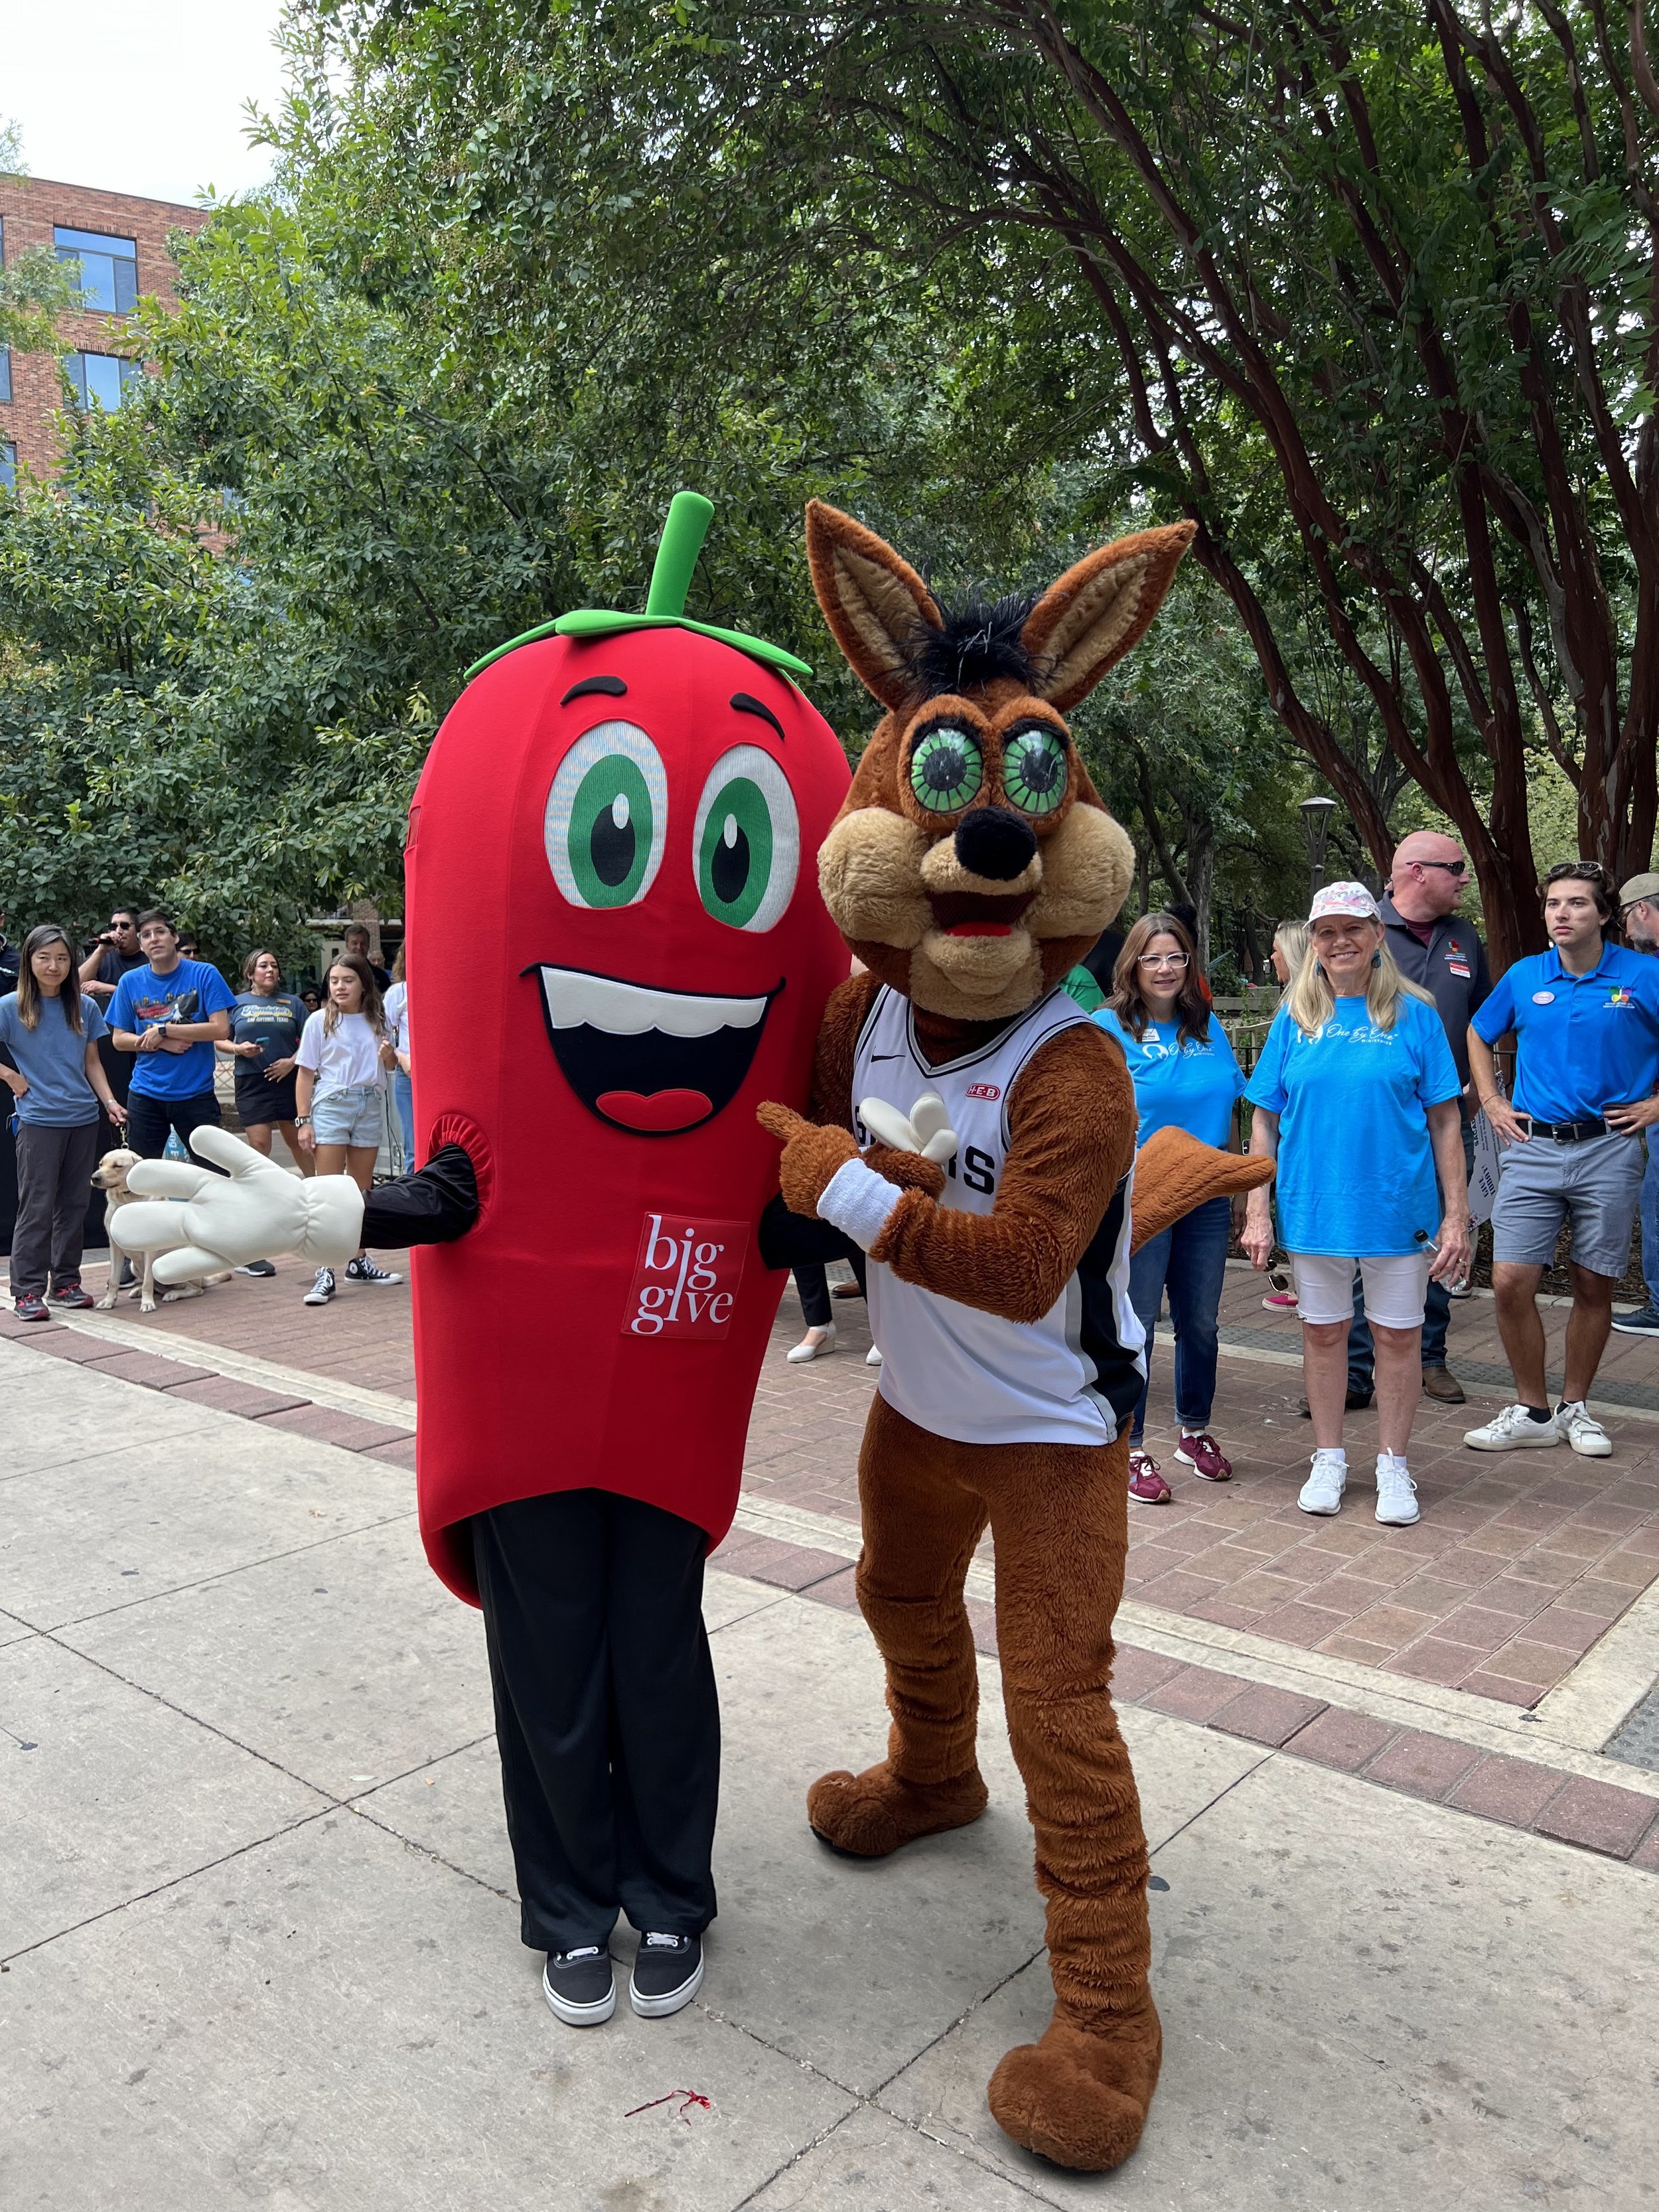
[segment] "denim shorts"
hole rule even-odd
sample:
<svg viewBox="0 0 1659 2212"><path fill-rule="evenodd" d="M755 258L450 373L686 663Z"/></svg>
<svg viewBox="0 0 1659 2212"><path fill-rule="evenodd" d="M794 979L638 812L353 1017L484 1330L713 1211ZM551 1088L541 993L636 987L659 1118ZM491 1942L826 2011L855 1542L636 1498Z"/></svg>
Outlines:
<svg viewBox="0 0 1659 2212"><path fill-rule="evenodd" d="M313 1097L312 1110L313 1132L317 1143L358 1148L379 1147L385 1133L384 1090L375 1084L332 1087Z"/></svg>
<svg viewBox="0 0 1659 2212"><path fill-rule="evenodd" d="M1627 1270L1645 1163L1640 1139L1610 1133L1571 1144L1536 1135L1504 1149L1492 1213L1494 1261L1545 1267L1553 1261L1563 1221L1572 1222L1571 1261L1591 1273L1617 1279Z"/></svg>

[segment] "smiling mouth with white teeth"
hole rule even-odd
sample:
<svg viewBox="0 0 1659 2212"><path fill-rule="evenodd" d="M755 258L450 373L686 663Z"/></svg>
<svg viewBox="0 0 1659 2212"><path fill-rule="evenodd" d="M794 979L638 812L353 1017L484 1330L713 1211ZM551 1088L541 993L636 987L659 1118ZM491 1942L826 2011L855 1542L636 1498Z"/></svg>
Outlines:
<svg viewBox="0 0 1659 2212"><path fill-rule="evenodd" d="M784 988L782 979L770 992L750 997L703 995L642 986L589 971L541 964L523 971L539 976L542 1007L555 1060L571 1090L589 1110L614 1127L647 1136L684 1133L714 1118L735 1097L753 1062L770 1006Z"/></svg>

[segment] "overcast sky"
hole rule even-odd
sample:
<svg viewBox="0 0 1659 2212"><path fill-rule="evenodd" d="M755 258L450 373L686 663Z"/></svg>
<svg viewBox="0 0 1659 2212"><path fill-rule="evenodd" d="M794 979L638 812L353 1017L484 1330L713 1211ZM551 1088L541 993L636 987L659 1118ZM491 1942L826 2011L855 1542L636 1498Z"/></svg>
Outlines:
<svg viewBox="0 0 1659 2212"><path fill-rule="evenodd" d="M247 146L243 104L251 98L267 111L279 103L282 79L272 38L281 0L0 0L0 118L18 124L26 167L35 177L189 204L208 186L223 196L257 186L270 173L270 150Z"/></svg>

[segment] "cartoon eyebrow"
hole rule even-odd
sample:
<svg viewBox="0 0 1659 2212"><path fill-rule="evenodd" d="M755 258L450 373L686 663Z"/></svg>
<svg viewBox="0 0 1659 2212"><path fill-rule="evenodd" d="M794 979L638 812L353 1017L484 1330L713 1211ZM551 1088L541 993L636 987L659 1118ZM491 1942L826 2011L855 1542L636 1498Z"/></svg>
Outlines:
<svg viewBox="0 0 1659 2212"><path fill-rule="evenodd" d="M729 703L733 709L758 716L770 725L781 741L787 742L785 732L780 720L769 708L752 696L744 692L739 692L732 696Z"/></svg>
<svg viewBox="0 0 1659 2212"><path fill-rule="evenodd" d="M579 682L564 695L560 703L563 706L586 696L598 694L619 697L626 695L627 684L618 678L608 675L599 675Z"/></svg>

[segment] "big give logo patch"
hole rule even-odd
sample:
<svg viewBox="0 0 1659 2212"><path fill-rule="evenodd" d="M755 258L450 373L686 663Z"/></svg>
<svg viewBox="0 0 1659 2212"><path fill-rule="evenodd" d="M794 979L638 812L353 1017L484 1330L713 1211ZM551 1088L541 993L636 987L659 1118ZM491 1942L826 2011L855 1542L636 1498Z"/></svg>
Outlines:
<svg viewBox="0 0 1659 2212"><path fill-rule="evenodd" d="M727 1335L742 1276L750 1228L744 1220L693 1219L649 1212L644 1218L636 1265L623 1324L623 1333L642 1337L689 1337L720 1341Z"/></svg>

